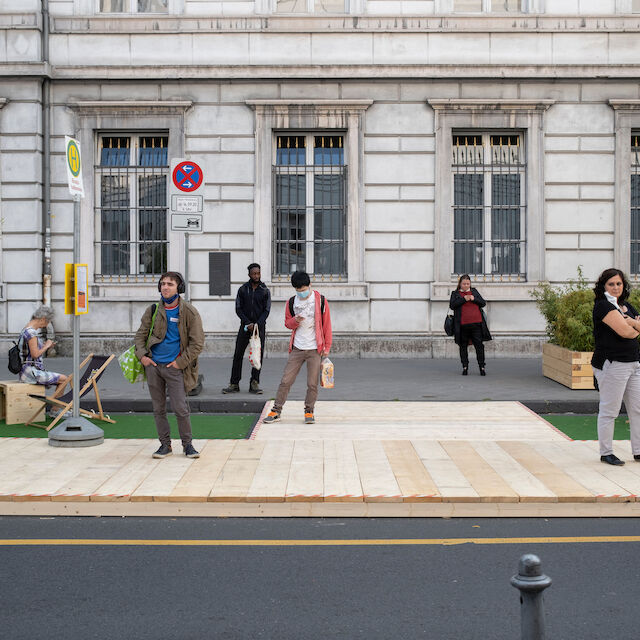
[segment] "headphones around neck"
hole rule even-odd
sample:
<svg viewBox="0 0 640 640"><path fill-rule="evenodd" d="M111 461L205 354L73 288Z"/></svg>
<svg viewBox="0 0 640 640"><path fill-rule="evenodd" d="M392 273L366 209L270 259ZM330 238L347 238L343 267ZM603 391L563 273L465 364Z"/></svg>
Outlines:
<svg viewBox="0 0 640 640"><path fill-rule="evenodd" d="M158 282L158 291L161 292L160 282L164 277L168 277L175 280L176 278L178 281L178 285L177 290L178 294L185 293L186 288L184 279L182 275L178 272L172 271L167 273L163 275Z"/></svg>

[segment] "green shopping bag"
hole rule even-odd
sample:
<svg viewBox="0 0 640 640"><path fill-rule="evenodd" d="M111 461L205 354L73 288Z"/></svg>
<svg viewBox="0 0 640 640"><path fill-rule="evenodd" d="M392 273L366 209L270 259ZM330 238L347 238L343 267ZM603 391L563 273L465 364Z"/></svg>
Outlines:
<svg viewBox="0 0 640 640"><path fill-rule="evenodd" d="M144 381L146 378L145 368L135 354L135 344L126 349L118 358L118 361L125 379L131 383L135 383L140 380ZM149 332L147 339L147 343L152 332L154 325L158 309L158 305L154 305L155 307Z"/></svg>

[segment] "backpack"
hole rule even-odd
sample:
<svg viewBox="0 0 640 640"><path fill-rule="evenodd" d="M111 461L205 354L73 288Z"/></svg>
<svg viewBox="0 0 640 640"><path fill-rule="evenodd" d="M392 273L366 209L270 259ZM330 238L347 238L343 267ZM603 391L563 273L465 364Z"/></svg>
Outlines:
<svg viewBox="0 0 640 640"><path fill-rule="evenodd" d="M294 316L294 304L295 296L293 296L289 299L288 303L289 311L291 316ZM324 313L325 307L325 296L321 294L321 315L325 314Z"/></svg>
<svg viewBox="0 0 640 640"><path fill-rule="evenodd" d="M22 338L20 338L18 342L13 341L14 346L9 349L8 354L8 369L11 373L15 374L19 374L22 368L22 360L19 343Z"/></svg>

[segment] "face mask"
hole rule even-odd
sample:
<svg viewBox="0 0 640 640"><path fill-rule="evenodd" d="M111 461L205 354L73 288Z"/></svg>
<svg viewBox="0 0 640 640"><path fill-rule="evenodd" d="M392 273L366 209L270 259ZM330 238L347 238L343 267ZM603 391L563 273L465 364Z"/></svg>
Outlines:
<svg viewBox="0 0 640 640"><path fill-rule="evenodd" d="M166 298L163 296L161 296L164 303L166 304L170 304L177 299L179 294L176 293L175 295L170 298Z"/></svg>
<svg viewBox="0 0 640 640"><path fill-rule="evenodd" d="M308 289L304 291L300 291L296 292L296 294L299 298L304 299L305 299L310 295L311 291L312 290Z"/></svg>

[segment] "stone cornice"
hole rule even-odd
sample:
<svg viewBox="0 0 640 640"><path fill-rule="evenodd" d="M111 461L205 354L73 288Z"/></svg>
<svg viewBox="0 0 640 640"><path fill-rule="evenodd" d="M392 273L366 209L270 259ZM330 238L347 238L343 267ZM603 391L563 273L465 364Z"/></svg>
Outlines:
<svg viewBox="0 0 640 640"><path fill-rule="evenodd" d="M0 109L1 109L8 103L8 99L4 98L0 98Z"/></svg>
<svg viewBox="0 0 640 640"><path fill-rule="evenodd" d="M270 111L276 113L288 111L292 108L302 111L312 111L316 113L325 113L338 111L345 112L360 112L364 111L373 104L373 100L339 100L321 99L317 100L307 99L276 99L274 100L248 100L244 102L249 106L252 107L258 112L265 113Z"/></svg>
<svg viewBox="0 0 640 640"><path fill-rule="evenodd" d="M128 33L174 33L285 32L294 33L327 32L378 33L383 32L406 33L414 32L427 33L511 33L515 32L556 33L571 34L623 32L636 33L640 30L640 16L593 16L533 15L529 14L464 16L451 14L444 16L352 16L304 16L260 15L228 17L224 16L143 16L138 15L118 16L110 15L55 17L52 21L52 34L70 33L89 36L99 33L119 34Z"/></svg>
<svg viewBox="0 0 640 640"><path fill-rule="evenodd" d="M596 65L531 65L445 64L411 64L393 65L385 64L373 65L369 64L281 65L248 64L234 65L163 65L161 71L164 81L238 79L330 79L335 80L372 78L383 79L424 78L432 80L497 79L575 80L638 79L640 75L640 64ZM55 80L145 80L158 78L159 69L158 65L121 65L107 66L87 65L77 66L55 65L50 76Z"/></svg>
<svg viewBox="0 0 640 640"><path fill-rule="evenodd" d="M550 107L555 101L551 100L503 99L463 99L450 98L446 99L434 99L426 101L434 110L446 112L467 111L544 111Z"/></svg>
<svg viewBox="0 0 640 640"><path fill-rule="evenodd" d="M168 101L140 100L108 101L81 101L71 102L66 106L82 115L125 114L143 114L147 113L160 114L170 114L183 113L194 105L192 101Z"/></svg>
<svg viewBox="0 0 640 640"><path fill-rule="evenodd" d="M640 111L640 100L636 99L611 99L607 101L611 107L615 110L620 111Z"/></svg>

